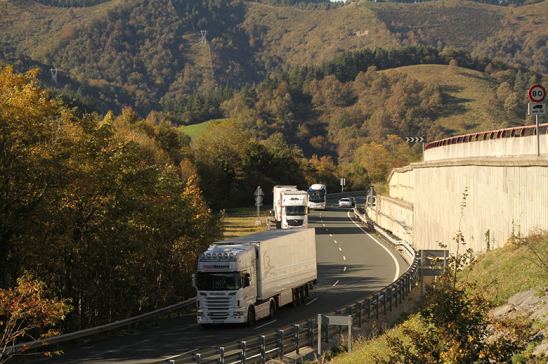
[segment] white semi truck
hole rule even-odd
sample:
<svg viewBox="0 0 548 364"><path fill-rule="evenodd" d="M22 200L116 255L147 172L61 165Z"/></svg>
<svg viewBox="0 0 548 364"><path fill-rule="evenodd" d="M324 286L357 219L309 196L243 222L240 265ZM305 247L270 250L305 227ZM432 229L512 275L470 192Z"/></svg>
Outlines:
<svg viewBox="0 0 548 364"><path fill-rule="evenodd" d="M273 187L273 198L274 212L276 223L279 228L286 229L301 227L308 227L308 195L306 191L299 191L296 186L278 185Z"/></svg>
<svg viewBox="0 0 548 364"><path fill-rule="evenodd" d="M292 303L296 305L303 303L317 279L317 271L315 237L315 229L276 230L267 231L219 242L213 244L198 258L198 268L193 278L194 285L197 290L196 300L197 304L197 323L205 326L216 324L239 323L253 324L257 320L267 317L273 317L279 307Z"/></svg>

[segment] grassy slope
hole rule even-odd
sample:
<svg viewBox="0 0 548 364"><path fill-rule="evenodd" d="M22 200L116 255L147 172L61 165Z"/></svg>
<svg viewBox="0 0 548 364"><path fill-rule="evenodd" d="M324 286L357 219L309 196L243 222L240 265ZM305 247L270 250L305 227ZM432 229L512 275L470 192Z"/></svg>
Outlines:
<svg viewBox="0 0 548 364"><path fill-rule="evenodd" d="M214 119L216 120L211 120L200 123L190 125L181 127L181 131L182 131L192 139L194 139L198 137L204 133L209 127L214 127L216 123L217 124L229 119Z"/></svg>
<svg viewBox="0 0 548 364"><path fill-rule="evenodd" d="M433 45L449 45L455 47L469 48L475 43L481 41L497 32L508 9L504 7L473 2L450 0L443 1L431 1L414 4L407 3L372 4L371 8L393 33L406 43L413 43L418 42Z"/></svg>
<svg viewBox="0 0 548 364"><path fill-rule="evenodd" d="M367 6L354 4L330 10L307 10L253 3L249 3L246 19L243 25L247 32L255 37L260 39L256 46L262 58L275 57L279 58L290 64L313 64L320 63L346 51L364 48L389 47L397 46L398 42L391 36L386 27Z"/></svg>
<svg viewBox="0 0 548 364"><path fill-rule="evenodd" d="M501 304L514 294L531 288L544 291L548 280L548 271L542 265L537 257L542 256L544 260L544 264L548 264L548 235L532 237L527 244L518 247L508 244L502 248L491 251L480 256L473 270L465 272L464 276L467 281L476 283L478 290L484 292L494 304ZM373 340L359 343L353 346L353 354L343 354L335 358L331 363L338 364L356 363L357 364L375 362L375 357L386 357L388 350L385 334ZM388 332L389 335L403 337L402 332L404 327L411 327L418 328L418 321L413 317Z"/></svg>
<svg viewBox="0 0 548 364"><path fill-rule="evenodd" d="M494 304L501 304L514 294L531 288L544 290L548 285L548 235L543 236L534 236L527 239L527 243L515 246L509 243L504 247L492 251L481 256L473 269L465 273L466 279L478 285L478 289L486 294Z"/></svg>
<svg viewBox="0 0 548 364"><path fill-rule="evenodd" d="M407 66L385 71L389 73L402 72L422 82L438 84L446 96L448 105L445 115L438 119L438 123L448 129L460 132L466 132L476 130L483 130L495 128L500 125L500 121L505 119L503 112L493 107L494 103L495 81L485 74L480 72L462 68L442 65L418 65L416 66Z"/></svg>

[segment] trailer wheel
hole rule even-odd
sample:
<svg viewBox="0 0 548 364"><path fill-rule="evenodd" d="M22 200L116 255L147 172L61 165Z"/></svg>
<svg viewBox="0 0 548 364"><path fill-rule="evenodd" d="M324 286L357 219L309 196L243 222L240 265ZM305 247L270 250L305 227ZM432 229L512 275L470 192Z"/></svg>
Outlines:
<svg viewBox="0 0 548 364"><path fill-rule="evenodd" d="M270 318L273 319L275 317L276 311L276 305L275 301L272 300L270 303L270 311L269 309L270 314Z"/></svg>
<svg viewBox="0 0 548 364"><path fill-rule="evenodd" d="M299 304L299 290L298 288L294 288L292 291L293 296L292 297L292 305L293 307L297 307Z"/></svg>
<svg viewBox="0 0 548 364"><path fill-rule="evenodd" d="M305 295L304 293L305 298L308 298L309 296L309 284L306 284L304 288L305 292Z"/></svg>
<svg viewBox="0 0 548 364"><path fill-rule="evenodd" d="M255 317L255 312L253 307L251 305L248 310L248 313L247 326L253 326L255 323L256 322Z"/></svg>

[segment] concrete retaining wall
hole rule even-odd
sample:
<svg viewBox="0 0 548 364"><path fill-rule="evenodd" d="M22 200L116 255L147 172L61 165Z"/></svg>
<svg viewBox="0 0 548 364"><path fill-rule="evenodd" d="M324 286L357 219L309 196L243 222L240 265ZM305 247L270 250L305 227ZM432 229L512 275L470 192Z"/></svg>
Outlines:
<svg viewBox="0 0 548 364"><path fill-rule="evenodd" d="M516 137L478 141L449 145L425 150L424 155L424 161L429 161L451 159L476 157L525 156L537 156L537 137L533 134L532 136ZM540 149L541 155L548 157L548 134L543 134L539 136L540 142Z"/></svg>
<svg viewBox="0 0 548 364"><path fill-rule="evenodd" d="M512 234L527 235L539 229L548 230L548 158L494 158L472 159L465 159L434 162L417 163L401 169L394 170L390 179L390 192L392 196L405 198L412 207L413 216L408 220L412 222L412 243L416 249L438 249L440 242L449 245L449 249L453 252L457 249L453 239L460 227L467 242L467 246L478 252L502 246ZM391 215L394 221L401 218L405 213L385 205L385 199L381 199L381 211ZM385 223L387 229L394 224L389 218L381 218L381 227ZM465 207L461 210L465 190L467 194Z"/></svg>
<svg viewBox="0 0 548 364"><path fill-rule="evenodd" d="M367 213L370 219L383 228L390 231L399 238L408 242L412 242L413 224L413 205L408 202L384 196L378 196L376 200L376 206L367 209Z"/></svg>

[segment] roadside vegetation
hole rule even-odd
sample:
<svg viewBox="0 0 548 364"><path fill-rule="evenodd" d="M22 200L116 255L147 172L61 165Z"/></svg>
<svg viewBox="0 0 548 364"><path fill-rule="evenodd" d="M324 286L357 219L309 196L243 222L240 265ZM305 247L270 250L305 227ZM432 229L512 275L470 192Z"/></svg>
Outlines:
<svg viewBox="0 0 548 364"><path fill-rule="evenodd" d="M223 238L226 239L242 236L265 230L266 228L266 220L269 215L269 208L261 207L260 216L258 219L257 216L256 207L245 207L243 208L233 208L225 210L222 218L223 224Z"/></svg>
<svg viewBox="0 0 548 364"><path fill-rule="evenodd" d="M546 317L538 314L532 318L523 316L495 317L489 314L489 310L504 303L515 294L532 289L543 298L546 293L548 277L548 234L544 233L510 240L505 247L489 251L475 259L469 250L457 259L453 258L448 273L439 279L435 287L431 287L428 291L425 303L418 312L375 339L369 340L358 340L353 347L353 353L337 355L330 363L458 363L469 362L486 363L490 362L537 363L544 362L545 357L532 356L533 349L542 341L547 326Z"/></svg>

